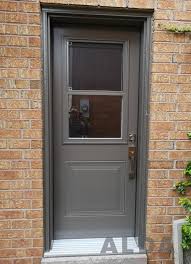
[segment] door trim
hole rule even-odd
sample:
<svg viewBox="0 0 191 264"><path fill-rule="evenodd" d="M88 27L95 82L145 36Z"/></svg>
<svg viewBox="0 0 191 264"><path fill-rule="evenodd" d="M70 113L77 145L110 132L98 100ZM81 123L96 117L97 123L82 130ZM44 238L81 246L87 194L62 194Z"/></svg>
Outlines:
<svg viewBox="0 0 191 264"><path fill-rule="evenodd" d="M74 22L100 24L98 23L114 25L138 27L141 32L141 53L139 95L138 137L138 141L137 176L136 209L136 225L135 236L138 237L139 248L141 249L140 253L145 252L146 215L147 188L148 132L148 109L150 65L151 41L151 30L153 9L145 10L122 9L82 8L76 9L68 7L60 8L42 5L42 36L43 42L42 46L43 58L43 105L44 135L43 161L44 179L44 251L49 252L53 238L53 172L52 155L53 151L52 136L52 85L51 52L51 27L53 23L63 23L67 21Z"/></svg>

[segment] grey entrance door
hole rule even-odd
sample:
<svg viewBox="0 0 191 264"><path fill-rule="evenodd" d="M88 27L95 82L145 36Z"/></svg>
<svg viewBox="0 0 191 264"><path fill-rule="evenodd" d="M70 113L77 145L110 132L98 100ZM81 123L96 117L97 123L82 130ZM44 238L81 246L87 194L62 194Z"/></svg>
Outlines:
<svg viewBox="0 0 191 264"><path fill-rule="evenodd" d="M55 27L53 34L53 125L54 163L53 167L54 187L54 239L71 238L134 236L135 214L136 170L134 157L135 137L131 136L129 142L129 134L136 134L137 127L138 99L139 53L139 42L140 36L138 32L121 28L92 26L68 25L62 27Z"/></svg>

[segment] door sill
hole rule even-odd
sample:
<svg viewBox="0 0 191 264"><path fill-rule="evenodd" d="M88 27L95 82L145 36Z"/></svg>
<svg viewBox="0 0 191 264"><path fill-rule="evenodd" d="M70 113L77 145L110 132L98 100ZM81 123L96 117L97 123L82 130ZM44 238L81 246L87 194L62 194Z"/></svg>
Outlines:
<svg viewBox="0 0 191 264"><path fill-rule="evenodd" d="M87 256L100 255L106 255L111 254L109 255L118 254L130 254L141 253L136 241L136 237L127 237L123 238L119 237L115 237L113 238L104 238L70 239L64 239L54 240L52 244L51 250L49 252L45 252L44 257L55 257L78 256L82 256L89 255Z"/></svg>
<svg viewBox="0 0 191 264"><path fill-rule="evenodd" d="M76 257L56 257L48 258L44 257L41 262L41 264L95 264L93 263L98 264L147 264L147 255L145 254L132 254L128 255L118 255L98 256L84 256Z"/></svg>

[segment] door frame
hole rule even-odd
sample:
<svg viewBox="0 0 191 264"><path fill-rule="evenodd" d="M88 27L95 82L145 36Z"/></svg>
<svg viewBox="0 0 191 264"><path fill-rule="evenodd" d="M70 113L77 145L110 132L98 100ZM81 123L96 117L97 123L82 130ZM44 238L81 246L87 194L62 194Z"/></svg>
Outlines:
<svg viewBox="0 0 191 264"><path fill-rule="evenodd" d="M52 92L51 45L51 28L53 23L63 23L69 21L70 23L74 22L98 24L100 23L118 26L126 26L139 27L141 32L140 71L139 85L138 126L138 132L137 136L138 140L137 159L137 172L136 195L136 212L135 235L138 239L140 253L145 252L146 226L147 183L148 147L148 125L149 109L148 105L149 101L150 73L151 33L153 9L140 9L142 10L129 9L87 8L88 7L78 8L64 7L62 8L49 5L42 5L42 32L43 72L43 111L44 135L43 139L44 144L43 149L43 180L44 184L43 188L44 196L44 251L49 252L53 238L53 163L52 120Z"/></svg>

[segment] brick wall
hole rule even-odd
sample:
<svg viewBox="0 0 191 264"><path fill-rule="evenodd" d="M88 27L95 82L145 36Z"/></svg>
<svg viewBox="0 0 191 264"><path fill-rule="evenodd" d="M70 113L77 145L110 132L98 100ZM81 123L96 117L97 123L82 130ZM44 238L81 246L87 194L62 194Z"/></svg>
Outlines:
<svg viewBox="0 0 191 264"><path fill-rule="evenodd" d="M0 200L0 259L0 263L7 264L39 263L40 256L42 255L43 236L42 223L42 130L41 103L41 81L40 36L40 22L39 3L32 1L9 1L0 1L0 35L0 75L1 99L0 104L1 108L0 115L0 144L1 148L0 155Z"/></svg>
<svg viewBox="0 0 191 264"><path fill-rule="evenodd" d="M39 0L0 0L0 75L1 99L0 104L1 108L0 115L0 166L1 170L0 175L0 263L7 264L35 264L40 263L43 243L42 196L42 121L41 108L42 102L40 32L40 7ZM186 132L191 130L191 42L191 34L179 35L162 31L159 24L171 21L178 23L191 24L191 1L187 0L87 0L41 0L47 3L80 4L119 7L126 7L128 1L128 7L135 8L154 8L152 69L151 80L150 111L150 132L149 157L150 163L148 187L147 246L150 264L172 264L171 226L172 220L181 217L184 213L178 205L178 199L172 188L174 183L183 177L182 169L184 168L185 161L191 158L190 143L186 138Z"/></svg>

